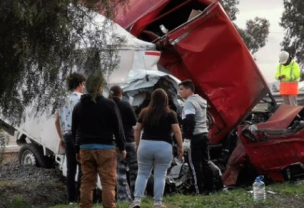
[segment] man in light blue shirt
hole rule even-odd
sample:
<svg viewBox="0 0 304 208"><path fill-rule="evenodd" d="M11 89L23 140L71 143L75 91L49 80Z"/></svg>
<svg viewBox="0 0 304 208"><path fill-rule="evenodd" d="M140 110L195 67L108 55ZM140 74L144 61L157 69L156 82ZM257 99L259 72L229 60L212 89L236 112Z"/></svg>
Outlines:
<svg viewBox="0 0 304 208"><path fill-rule="evenodd" d="M67 80L67 84L68 88L72 93L65 99L65 102L61 106L56 115L55 122L56 129L58 134L61 139L61 145L64 145L67 161L67 184L68 198L69 204L76 203L79 197L79 188L80 180L76 187L75 181L75 177L77 168L76 153L74 145L74 142L71 129L71 124L72 114L74 107L79 101L82 94L84 90L84 86L85 79L83 75L78 73L73 73L68 76Z"/></svg>

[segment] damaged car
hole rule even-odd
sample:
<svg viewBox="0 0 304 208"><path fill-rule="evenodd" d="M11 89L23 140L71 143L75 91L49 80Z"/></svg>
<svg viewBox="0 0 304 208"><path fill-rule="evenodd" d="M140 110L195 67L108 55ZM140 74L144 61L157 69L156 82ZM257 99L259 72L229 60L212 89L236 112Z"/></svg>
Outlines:
<svg viewBox="0 0 304 208"><path fill-rule="evenodd" d="M115 21L136 37L142 40L154 43L161 52L160 59L158 63L160 67L181 80L190 78L196 85L197 93L207 100L209 105L208 113L210 144L212 158L224 172L223 181L226 186L233 186L238 184L245 174L246 180L252 180L258 174L263 174L273 181L281 181L301 176L303 172L303 156L304 148L302 144L302 107L282 106L278 107L265 79L261 73L256 63L233 24L217 0L158 0L144 1L130 0L127 8L117 8L118 12ZM260 102L265 102L266 108L262 110L256 109ZM247 176L251 172L252 178Z"/></svg>

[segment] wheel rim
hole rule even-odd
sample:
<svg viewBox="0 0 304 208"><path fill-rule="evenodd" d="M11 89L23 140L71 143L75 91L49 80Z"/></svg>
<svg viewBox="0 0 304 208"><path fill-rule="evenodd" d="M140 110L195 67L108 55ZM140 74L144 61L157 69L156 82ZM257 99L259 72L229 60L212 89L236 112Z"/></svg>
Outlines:
<svg viewBox="0 0 304 208"><path fill-rule="evenodd" d="M23 153L22 158L22 164L25 165L31 165L35 166L36 164L36 159L34 155L31 151L27 150Z"/></svg>

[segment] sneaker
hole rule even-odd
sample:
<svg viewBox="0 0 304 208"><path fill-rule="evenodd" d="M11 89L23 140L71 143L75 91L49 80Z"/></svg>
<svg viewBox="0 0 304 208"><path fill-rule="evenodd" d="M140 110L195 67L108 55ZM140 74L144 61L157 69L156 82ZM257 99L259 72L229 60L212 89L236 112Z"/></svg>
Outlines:
<svg viewBox="0 0 304 208"><path fill-rule="evenodd" d="M163 208L167 208L166 207L163 203L159 202L154 203L154 206L153 207Z"/></svg>
<svg viewBox="0 0 304 208"><path fill-rule="evenodd" d="M140 208L140 201L133 201L133 203L128 207L131 208Z"/></svg>
<svg viewBox="0 0 304 208"><path fill-rule="evenodd" d="M69 202L69 205L68 206L72 208L74 208L78 207L78 203L74 202Z"/></svg>

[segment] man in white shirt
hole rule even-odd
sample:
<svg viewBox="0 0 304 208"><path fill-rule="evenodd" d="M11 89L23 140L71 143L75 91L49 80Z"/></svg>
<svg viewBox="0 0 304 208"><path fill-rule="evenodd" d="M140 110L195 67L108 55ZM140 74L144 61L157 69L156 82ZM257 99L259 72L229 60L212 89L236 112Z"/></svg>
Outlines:
<svg viewBox="0 0 304 208"><path fill-rule="evenodd" d="M77 167L76 154L71 128L71 122L72 114L74 107L79 101L82 94L84 90L84 86L85 79L83 75L78 73L73 73L68 76L67 81L68 90L72 93L66 98L64 103L61 106L56 115L55 122L56 129L58 134L61 139L61 145L64 145L67 161L67 182L68 200L70 204L77 202L79 197L79 190L80 180L79 183L75 184L75 178Z"/></svg>

